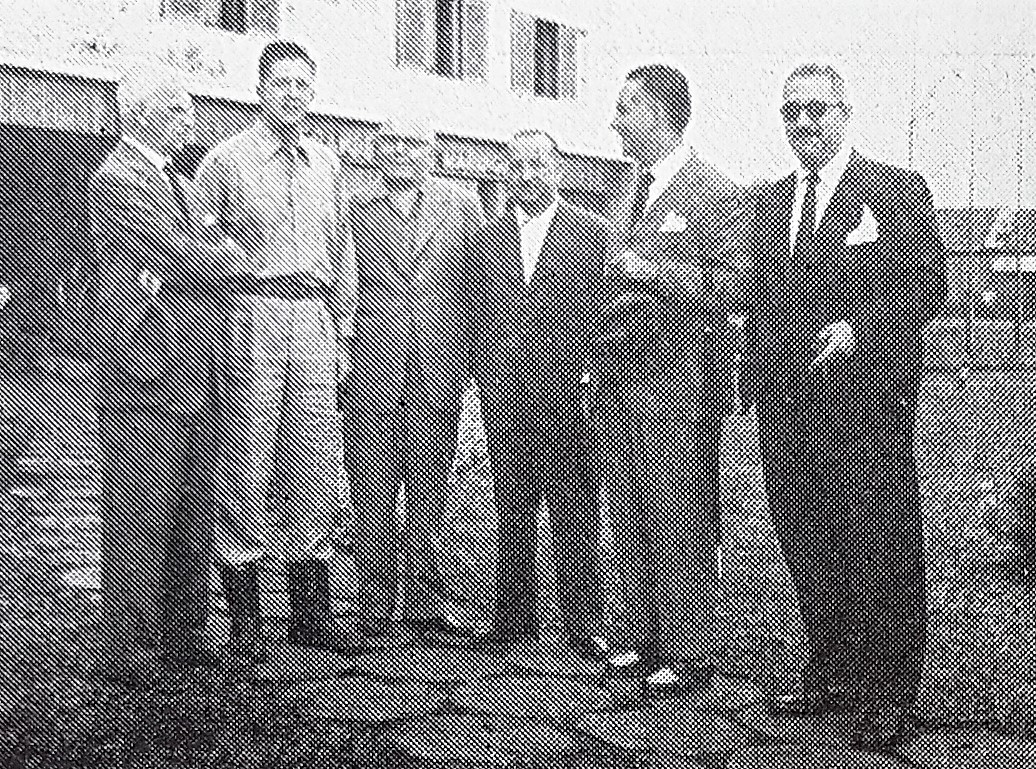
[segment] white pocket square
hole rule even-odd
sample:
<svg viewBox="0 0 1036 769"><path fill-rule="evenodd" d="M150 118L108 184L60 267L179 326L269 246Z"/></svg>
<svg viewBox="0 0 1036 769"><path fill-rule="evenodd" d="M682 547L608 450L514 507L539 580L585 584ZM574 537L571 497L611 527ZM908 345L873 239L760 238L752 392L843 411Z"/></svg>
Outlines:
<svg viewBox="0 0 1036 769"><path fill-rule="evenodd" d="M845 245L850 246L874 242L878 239L878 225L869 207L864 205L859 225L846 236Z"/></svg>
<svg viewBox="0 0 1036 769"><path fill-rule="evenodd" d="M658 232L682 232L686 230L687 225L687 221L685 217L678 214L675 210L671 210L662 223L659 228Z"/></svg>

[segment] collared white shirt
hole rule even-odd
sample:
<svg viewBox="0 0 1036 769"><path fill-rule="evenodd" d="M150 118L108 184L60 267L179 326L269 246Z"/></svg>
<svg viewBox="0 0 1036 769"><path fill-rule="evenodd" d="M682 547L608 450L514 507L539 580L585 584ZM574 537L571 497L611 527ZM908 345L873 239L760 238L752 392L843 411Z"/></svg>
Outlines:
<svg viewBox="0 0 1036 769"><path fill-rule="evenodd" d="M151 164L155 167L159 174L167 183L171 185L169 178L166 171L166 166L170 160L168 157L162 155L129 135L123 134L121 138L123 142L138 152Z"/></svg>
<svg viewBox="0 0 1036 769"><path fill-rule="evenodd" d="M537 216L530 218L519 205L513 206L520 234L521 248L524 278L526 285L530 284L532 277L541 254L547 233L558 209L558 200L557 198L542 212Z"/></svg>
<svg viewBox="0 0 1036 769"><path fill-rule="evenodd" d="M836 155L822 168L817 172L819 177L816 189L816 214L814 222L814 231L818 227L850 160L852 149L848 142L844 142ZM790 226L790 243L793 250L797 236L803 203L807 189L806 179L810 171L800 166L796 171L796 187Z"/></svg>
<svg viewBox="0 0 1036 769"><path fill-rule="evenodd" d="M403 219L410 219L415 213L419 204L422 191L418 188L414 188L409 190L388 194L387 199L389 203Z"/></svg>
<svg viewBox="0 0 1036 769"><path fill-rule="evenodd" d="M659 160L649 169L652 175L653 180L649 188L644 210L647 211L666 189L694 152L693 148L685 136L677 146L667 155Z"/></svg>

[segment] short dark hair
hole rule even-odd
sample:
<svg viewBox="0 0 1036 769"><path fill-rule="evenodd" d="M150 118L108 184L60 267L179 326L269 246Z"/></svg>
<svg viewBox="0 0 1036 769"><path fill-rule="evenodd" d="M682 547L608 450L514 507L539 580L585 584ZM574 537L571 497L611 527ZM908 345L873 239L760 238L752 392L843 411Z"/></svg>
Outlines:
<svg viewBox="0 0 1036 769"><path fill-rule="evenodd" d="M560 155L560 149L558 144L554 137L545 130L533 128L518 130L512 135L512 139L517 140L526 138L541 137L547 140L556 154Z"/></svg>
<svg viewBox="0 0 1036 769"><path fill-rule="evenodd" d="M831 65L811 62L797 66L786 79L785 86L793 80L798 78L817 77L825 77L829 79L836 99L841 103L845 98L845 87L844 80L840 73Z"/></svg>
<svg viewBox="0 0 1036 769"><path fill-rule="evenodd" d="M264 48L259 58L258 71L260 85L267 79L274 64L284 60L302 60L307 64L312 72L316 73L316 64L306 49L297 43L289 41L278 40L268 43Z"/></svg>
<svg viewBox="0 0 1036 769"><path fill-rule="evenodd" d="M662 104L671 127L678 133L682 133L688 125L691 113L691 99L688 81L682 72L668 65L654 64L634 68L627 76L627 81L636 80L645 91Z"/></svg>

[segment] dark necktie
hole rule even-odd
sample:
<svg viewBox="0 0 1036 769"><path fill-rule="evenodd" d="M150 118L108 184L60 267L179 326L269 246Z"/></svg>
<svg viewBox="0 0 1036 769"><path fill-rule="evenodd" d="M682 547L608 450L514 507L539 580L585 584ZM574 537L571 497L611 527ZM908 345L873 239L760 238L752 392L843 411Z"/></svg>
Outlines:
<svg viewBox="0 0 1036 769"><path fill-rule="evenodd" d="M169 182L176 203L181 214L185 220L190 221L190 216L184 189L177 173L171 163L167 163L164 167L164 173Z"/></svg>
<svg viewBox="0 0 1036 769"><path fill-rule="evenodd" d="M806 191L802 205L799 225L796 235L793 252L794 261L799 265L807 263L812 261L812 250L816 220L816 188L820 178L816 172L812 172L806 176Z"/></svg>
<svg viewBox="0 0 1036 769"><path fill-rule="evenodd" d="M651 185L654 181L653 174L649 171L642 171L638 177L638 182L631 209L629 221L630 225L638 221L642 218L645 211Z"/></svg>

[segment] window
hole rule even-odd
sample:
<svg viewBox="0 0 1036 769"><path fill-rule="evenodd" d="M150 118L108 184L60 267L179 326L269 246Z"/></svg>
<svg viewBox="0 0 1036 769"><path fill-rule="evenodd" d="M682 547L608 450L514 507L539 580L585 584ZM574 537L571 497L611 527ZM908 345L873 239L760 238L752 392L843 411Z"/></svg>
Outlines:
<svg viewBox="0 0 1036 769"><path fill-rule="evenodd" d="M424 70L444 77L481 80L485 78L487 0L397 0L397 47L396 52L397 66Z"/></svg>
<svg viewBox="0 0 1036 769"><path fill-rule="evenodd" d="M512 89L519 93L536 95L544 98L573 100L579 97L583 68L581 62L584 31L516 11L511 12L511 71Z"/></svg>
<svg viewBox="0 0 1036 769"><path fill-rule="evenodd" d="M241 34L252 32L272 34L277 32L279 24L279 0L162 0L161 13L162 17L191 20L207 26Z"/></svg>

